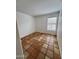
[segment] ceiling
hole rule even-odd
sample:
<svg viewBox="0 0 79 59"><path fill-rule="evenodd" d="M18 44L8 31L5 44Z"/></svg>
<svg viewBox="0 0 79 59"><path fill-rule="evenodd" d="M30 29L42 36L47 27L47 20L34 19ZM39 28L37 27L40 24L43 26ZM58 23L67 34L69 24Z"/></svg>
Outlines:
<svg viewBox="0 0 79 59"><path fill-rule="evenodd" d="M58 11L61 9L61 3L62 5L61 0L16 0L16 11L28 14L34 16L45 14L46 14Z"/></svg>

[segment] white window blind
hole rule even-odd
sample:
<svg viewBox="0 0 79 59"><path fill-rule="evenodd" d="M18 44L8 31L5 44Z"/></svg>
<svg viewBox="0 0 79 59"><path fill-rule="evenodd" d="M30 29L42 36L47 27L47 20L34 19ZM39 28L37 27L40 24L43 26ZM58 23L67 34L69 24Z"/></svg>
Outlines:
<svg viewBox="0 0 79 59"><path fill-rule="evenodd" d="M47 30L52 31L56 31L56 27L57 17L50 17L52 18L48 18L47 25Z"/></svg>

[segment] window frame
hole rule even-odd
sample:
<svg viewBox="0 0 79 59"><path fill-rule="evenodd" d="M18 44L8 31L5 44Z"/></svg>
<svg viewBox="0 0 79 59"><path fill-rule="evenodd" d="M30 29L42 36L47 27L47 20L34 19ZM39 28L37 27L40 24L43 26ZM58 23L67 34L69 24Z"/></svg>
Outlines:
<svg viewBox="0 0 79 59"><path fill-rule="evenodd" d="M53 17L48 17L47 20L47 31L56 31L57 27L57 23L58 17L56 16ZM55 17L56 19L56 23L48 23L48 19L50 18L54 18ZM52 30L52 25L56 25L55 30L53 28ZM51 24L51 29L48 29L49 24Z"/></svg>

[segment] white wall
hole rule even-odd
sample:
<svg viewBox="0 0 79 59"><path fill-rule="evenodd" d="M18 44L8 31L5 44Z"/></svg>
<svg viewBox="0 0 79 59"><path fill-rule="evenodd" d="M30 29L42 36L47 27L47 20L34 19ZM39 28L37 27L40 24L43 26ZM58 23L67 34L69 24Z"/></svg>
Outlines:
<svg viewBox="0 0 79 59"><path fill-rule="evenodd" d="M48 17L53 17L57 16L58 18L58 12L53 13L49 14L38 16L33 17L35 18L36 27L36 31L39 32L49 33L55 35L56 35L56 31L47 31L47 21Z"/></svg>
<svg viewBox="0 0 79 59"><path fill-rule="evenodd" d="M16 59L24 59L24 57L22 49L21 43L19 35L17 25L16 27Z"/></svg>
<svg viewBox="0 0 79 59"><path fill-rule="evenodd" d="M61 55L62 53L62 18L61 11L59 15L58 25L57 34L57 38L60 50Z"/></svg>
<svg viewBox="0 0 79 59"><path fill-rule="evenodd" d="M17 11L16 15L18 27L19 31L20 37L21 38L34 32L35 32L35 27L34 18L32 16L18 12Z"/></svg>

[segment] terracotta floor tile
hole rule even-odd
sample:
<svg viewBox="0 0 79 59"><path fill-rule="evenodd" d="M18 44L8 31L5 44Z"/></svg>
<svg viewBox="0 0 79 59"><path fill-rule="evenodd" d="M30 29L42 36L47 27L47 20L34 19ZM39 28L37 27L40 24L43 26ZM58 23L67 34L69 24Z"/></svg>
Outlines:
<svg viewBox="0 0 79 59"><path fill-rule="evenodd" d="M51 43L53 43L54 42L52 38L51 40L48 41Z"/></svg>
<svg viewBox="0 0 79 59"><path fill-rule="evenodd" d="M48 44L50 42L46 41L45 43Z"/></svg>
<svg viewBox="0 0 79 59"><path fill-rule="evenodd" d="M38 39L38 41L42 41L42 39Z"/></svg>
<svg viewBox="0 0 79 59"><path fill-rule="evenodd" d="M36 45L32 45L32 47L39 51L40 51L41 47L42 46Z"/></svg>
<svg viewBox="0 0 79 59"><path fill-rule="evenodd" d="M32 47L28 48L26 51L29 53L33 53L31 52L35 49Z"/></svg>
<svg viewBox="0 0 79 59"><path fill-rule="evenodd" d="M56 36L51 35L37 32L33 34L24 38L22 41L23 50L24 56L27 56L27 59L60 59L60 55L59 51L58 44L56 37Z"/></svg>
<svg viewBox="0 0 79 59"><path fill-rule="evenodd" d="M44 59L44 54L40 53L37 58L38 59Z"/></svg>
<svg viewBox="0 0 79 59"><path fill-rule="evenodd" d="M49 45L45 44L41 47L47 48L48 46Z"/></svg>
<svg viewBox="0 0 79 59"><path fill-rule="evenodd" d="M38 39L43 39L43 36L42 36Z"/></svg>
<svg viewBox="0 0 79 59"><path fill-rule="evenodd" d="M50 37L48 36L43 36L47 39L50 39Z"/></svg>
<svg viewBox="0 0 79 59"><path fill-rule="evenodd" d="M45 53L46 55L47 49L42 47L41 50L41 51L44 55Z"/></svg>
<svg viewBox="0 0 79 59"><path fill-rule="evenodd" d="M39 42L32 44L32 47L39 50L40 48L41 50L41 48L43 44L44 43L37 43Z"/></svg>
<svg viewBox="0 0 79 59"><path fill-rule="evenodd" d="M30 46L31 48L31 45L30 45L25 45L24 47L26 51Z"/></svg>
<svg viewBox="0 0 79 59"><path fill-rule="evenodd" d="M37 58L30 55L25 59L35 59Z"/></svg>
<svg viewBox="0 0 79 59"><path fill-rule="evenodd" d="M60 54L59 51L59 49L55 48L54 47L54 51L56 54Z"/></svg>
<svg viewBox="0 0 79 59"><path fill-rule="evenodd" d="M61 59L60 55L59 55L54 52L54 56L53 59Z"/></svg>
<svg viewBox="0 0 79 59"><path fill-rule="evenodd" d="M50 56L48 57L53 58L53 52L50 50L47 51L47 56Z"/></svg>
<svg viewBox="0 0 79 59"><path fill-rule="evenodd" d="M55 44L52 42L48 42L50 43L48 44L53 46Z"/></svg>
<svg viewBox="0 0 79 59"><path fill-rule="evenodd" d="M53 46L48 46L48 49L52 51L54 50Z"/></svg>
<svg viewBox="0 0 79 59"><path fill-rule="evenodd" d="M58 42L56 41L54 41L54 44L58 45Z"/></svg>
<svg viewBox="0 0 79 59"><path fill-rule="evenodd" d="M49 42L49 39L45 40L48 42Z"/></svg>
<svg viewBox="0 0 79 59"><path fill-rule="evenodd" d="M45 59L51 59L47 56L45 56Z"/></svg>
<svg viewBox="0 0 79 59"><path fill-rule="evenodd" d="M32 55L33 57L37 57L39 53L39 51L34 49L35 48L30 47L32 48L27 49L27 53L28 51L29 55Z"/></svg>
<svg viewBox="0 0 79 59"><path fill-rule="evenodd" d="M54 47L58 49L59 49L59 46L56 44L54 44Z"/></svg>
<svg viewBox="0 0 79 59"><path fill-rule="evenodd" d="M41 39L43 40L40 42L45 43L46 43L46 40Z"/></svg>

